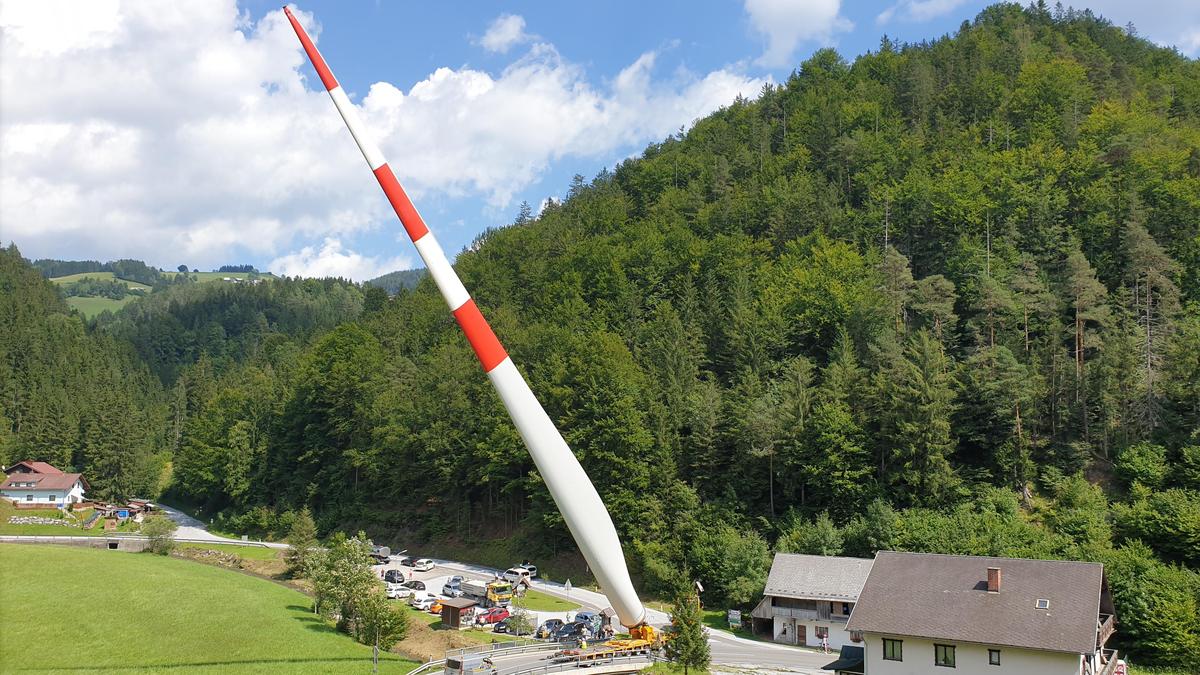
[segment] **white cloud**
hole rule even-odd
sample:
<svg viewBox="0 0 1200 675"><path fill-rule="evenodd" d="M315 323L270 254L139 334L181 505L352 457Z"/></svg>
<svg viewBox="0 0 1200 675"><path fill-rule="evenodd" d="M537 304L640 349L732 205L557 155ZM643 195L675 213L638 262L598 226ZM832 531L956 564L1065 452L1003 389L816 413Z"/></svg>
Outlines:
<svg viewBox="0 0 1200 675"><path fill-rule="evenodd" d="M1090 0L1078 5L1085 5L1095 13L1103 16L1119 27L1133 22L1140 36L1165 46L1176 46L1184 54L1194 57L1200 55L1200 4L1194 0L1145 0L1136 3L1119 0Z"/></svg>
<svg viewBox="0 0 1200 675"><path fill-rule="evenodd" d="M888 23L894 18L898 17L902 20L912 22L925 22L949 13L967 2L967 0L900 0L879 14L876 18L876 22L881 25Z"/></svg>
<svg viewBox="0 0 1200 675"><path fill-rule="evenodd" d="M322 278L327 277L339 277L362 281L369 280L390 272L413 267L412 257L401 256L387 259L380 257L370 257L345 249L339 239L326 238L319 250L314 246L306 246L298 251L279 257L269 263L268 269L278 275Z"/></svg>
<svg viewBox="0 0 1200 675"><path fill-rule="evenodd" d="M802 42L813 41L823 44L830 44L837 33L849 31L853 28L853 23L840 15L840 0L745 0L745 9L755 30L765 36L767 42L766 49L757 62L770 68L792 65L793 52Z"/></svg>
<svg viewBox="0 0 1200 675"><path fill-rule="evenodd" d="M51 2L0 4L0 91L21 94L0 96L0 239L15 241L26 256L110 258L132 257L172 268L179 263L202 267L274 257L296 269L324 269L325 262L359 255L345 249L357 234L375 227L399 228L326 94L308 89L316 78L280 10L253 21L230 0L219 3L174 3L167 12L154 3L85 3L86 8ZM563 59L551 44L535 44L497 74L469 68L440 68L407 89L388 82L375 83L360 102L361 114L414 198L485 198L492 207L502 207L565 156L610 161L728 103L738 94L756 96L765 81L730 70L653 79L654 53L645 54L602 87L591 83L581 67ZM308 14L296 12L316 37L319 31Z"/></svg>
<svg viewBox="0 0 1200 675"><path fill-rule="evenodd" d="M495 19L489 26L480 43L487 51L499 53L507 53L510 48L516 45L528 41L531 37L524 30L526 24L524 18L518 15L504 14Z"/></svg>

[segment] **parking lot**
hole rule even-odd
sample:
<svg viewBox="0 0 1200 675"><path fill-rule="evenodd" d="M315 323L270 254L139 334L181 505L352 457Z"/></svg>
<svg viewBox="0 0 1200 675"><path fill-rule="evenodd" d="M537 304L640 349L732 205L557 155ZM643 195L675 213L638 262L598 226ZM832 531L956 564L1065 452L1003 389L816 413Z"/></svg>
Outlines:
<svg viewBox="0 0 1200 675"><path fill-rule="evenodd" d="M451 569L438 565L431 570L423 572L417 571L410 567L401 565L398 560L392 559L388 563L372 566L375 573L382 578L388 570L399 570L404 573L404 581L422 581L426 586L426 590L440 598L449 597L442 594L442 589L447 580L453 576L463 576L464 578L482 581L493 581L493 576ZM535 617L534 622L535 627L548 619L558 619L567 620L569 614L573 615L575 611L543 611L525 610ZM392 602L402 602L407 603L408 599L397 599Z"/></svg>

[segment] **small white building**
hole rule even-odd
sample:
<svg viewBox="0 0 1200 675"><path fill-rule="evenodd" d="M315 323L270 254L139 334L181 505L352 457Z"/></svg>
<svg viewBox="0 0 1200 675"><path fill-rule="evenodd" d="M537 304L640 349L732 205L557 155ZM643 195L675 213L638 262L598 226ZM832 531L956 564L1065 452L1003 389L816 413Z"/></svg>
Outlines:
<svg viewBox="0 0 1200 675"><path fill-rule="evenodd" d="M825 641L832 651L857 641L845 627L873 564L871 559L777 553L774 558L762 600L751 613L752 619L770 626L774 641L820 648Z"/></svg>
<svg viewBox="0 0 1200 675"><path fill-rule="evenodd" d="M70 503L79 503L84 501L84 494L89 485L80 473L66 473L44 462L24 461L5 469L6 476L0 487L0 496L18 504L53 506L64 506Z"/></svg>
<svg viewBox="0 0 1200 675"><path fill-rule="evenodd" d="M1118 663L1117 654L1105 646L1115 627L1112 600L1101 563L887 552L878 553L848 627L864 636L865 675L944 675L949 672L990 675L1112 675Z"/></svg>

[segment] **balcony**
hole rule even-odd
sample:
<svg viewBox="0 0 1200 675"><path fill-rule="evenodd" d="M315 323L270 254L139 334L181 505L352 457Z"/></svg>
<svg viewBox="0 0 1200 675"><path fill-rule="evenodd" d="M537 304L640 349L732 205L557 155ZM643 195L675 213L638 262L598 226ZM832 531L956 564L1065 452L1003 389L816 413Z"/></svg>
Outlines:
<svg viewBox="0 0 1200 675"><path fill-rule="evenodd" d="M1111 675L1115 672L1118 661L1118 654L1117 650L1100 650L1100 654L1101 664L1099 664L1094 672L1094 675ZM1091 674L1089 669L1089 675Z"/></svg>
<svg viewBox="0 0 1200 675"><path fill-rule="evenodd" d="M848 620L848 616L835 615L827 608L823 611L810 609L781 607L768 607L771 617L788 618L802 620L818 620L844 623Z"/></svg>
<svg viewBox="0 0 1200 675"><path fill-rule="evenodd" d="M1108 640L1115 631L1115 621L1113 615L1105 614L1099 614L1097 622L1097 642L1096 646L1098 650L1102 650Z"/></svg>

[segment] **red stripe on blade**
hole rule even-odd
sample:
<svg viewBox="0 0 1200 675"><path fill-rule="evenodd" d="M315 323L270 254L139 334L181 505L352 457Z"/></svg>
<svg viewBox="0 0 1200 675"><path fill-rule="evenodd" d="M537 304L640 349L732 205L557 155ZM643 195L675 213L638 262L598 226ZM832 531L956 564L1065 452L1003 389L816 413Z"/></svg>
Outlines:
<svg viewBox="0 0 1200 675"><path fill-rule="evenodd" d="M283 7L285 13L326 89L331 90L339 85L323 58L303 28L287 6Z"/></svg>
<svg viewBox="0 0 1200 675"><path fill-rule="evenodd" d="M412 241L416 242L428 233L428 228L394 175L389 165L385 163L373 172L389 201L408 233Z"/></svg>
<svg viewBox="0 0 1200 675"><path fill-rule="evenodd" d="M507 358L507 354L487 322L477 307L473 299L469 300L453 312L454 316L475 352L485 371L489 372Z"/></svg>

